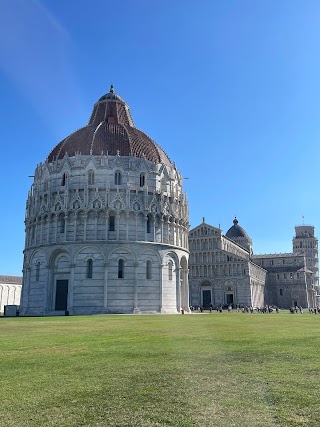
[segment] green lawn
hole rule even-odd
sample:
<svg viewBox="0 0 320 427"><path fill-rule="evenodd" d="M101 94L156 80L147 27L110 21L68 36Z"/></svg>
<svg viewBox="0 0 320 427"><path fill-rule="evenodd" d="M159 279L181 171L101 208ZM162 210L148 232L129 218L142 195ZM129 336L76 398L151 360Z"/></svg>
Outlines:
<svg viewBox="0 0 320 427"><path fill-rule="evenodd" d="M269 426L318 426L320 421L320 315L263 314L222 313L214 314L169 315L66 317L36 318L0 318L0 377L1 383L0 426L136 426Z"/></svg>

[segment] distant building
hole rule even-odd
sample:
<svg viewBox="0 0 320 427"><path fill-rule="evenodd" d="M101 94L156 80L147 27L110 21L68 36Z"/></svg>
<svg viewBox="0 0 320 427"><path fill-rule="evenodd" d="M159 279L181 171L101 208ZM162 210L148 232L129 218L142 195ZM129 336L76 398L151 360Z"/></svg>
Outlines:
<svg viewBox="0 0 320 427"><path fill-rule="evenodd" d="M254 255L252 248L252 240L244 229L238 225L236 217L233 225L224 236L221 229L210 226L204 222L190 231L189 236L190 257L189 264L190 305L204 307L225 305L261 307L265 305L274 305L284 308L289 308L293 306L313 307L317 305L318 281L318 241L314 234L314 227L304 225L295 227L296 235L293 239L293 253Z"/></svg>
<svg viewBox="0 0 320 427"><path fill-rule="evenodd" d="M20 301L22 282L22 277L18 276L14 276L0 275L0 314L2 315L4 312L4 306L9 305L20 305Z"/></svg>
<svg viewBox="0 0 320 427"><path fill-rule="evenodd" d="M317 298L319 282L318 257L318 240L315 236L313 226L303 225L295 227L296 236L293 239L293 253L253 255L252 260L267 271L266 282L266 303L288 308L292 306L313 307L318 305Z"/></svg>

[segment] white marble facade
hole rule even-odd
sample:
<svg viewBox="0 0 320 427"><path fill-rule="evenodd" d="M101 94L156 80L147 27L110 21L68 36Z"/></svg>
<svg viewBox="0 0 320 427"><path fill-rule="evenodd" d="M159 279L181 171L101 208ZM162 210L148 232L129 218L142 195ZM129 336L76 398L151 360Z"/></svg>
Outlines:
<svg viewBox="0 0 320 427"><path fill-rule="evenodd" d="M70 136L56 147L45 162L38 165L35 171L34 181L28 196L26 212L26 238L24 256L22 300L20 314L27 315L74 314L115 313L179 313L181 309L188 310L189 301L188 270L188 207L186 197L182 190L182 178L176 167L153 141L135 128L128 107L112 90L95 104L89 124L74 137ZM144 139L144 154L140 152L140 138ZM96 137L103 125L104 131L103 137ZM100 109L105 109L102 118ZM155 160L159 151L159 161Z"/></svg>
<svg viewBox="0 0 320 427"><path fill-rule="evenodd" d="M286 253L255 255L252 249L252 240L244 229L238 225L236 217L233 226L223 236L222 229L210 226L204 222L190 231L189 237L190 255L189 267L190 297L190 305L195 306L202 306L207 308L211 305L215 307L223 305L262 307L266 305L272 305L284 308L299 306L310 308L319 305L317 297L319 287L318 270L318 240L315 236L313 226L302 225L295 227L296 235L293 239L293 252Z"/></svg>
<svg viewBox="0 0 320 427"><path fill-rule="evenodd" d="M222 233L221 229L209 225L204 222L191 230L189 235L190 257L190 271L189 275L190 289L190 304L193 306L200 306L206 308L232 305L262 307L264 302L266 271L262 268L251 261L251 250L252 241L242 228L235 224L237 230L241 230L241 235L228 237ZM241 237L241 245L235 241L236 237Z"/></svg>

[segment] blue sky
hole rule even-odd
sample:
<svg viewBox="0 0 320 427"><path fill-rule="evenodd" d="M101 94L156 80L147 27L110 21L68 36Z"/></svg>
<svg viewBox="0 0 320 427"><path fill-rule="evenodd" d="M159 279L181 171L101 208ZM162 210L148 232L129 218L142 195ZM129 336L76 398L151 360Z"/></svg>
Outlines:
<svg viewBox="0 0 320 427"><path fill-rule="evenodd" d="M291 251L294 226L304 222L320 229L319 173L320 105L320 1L270 0L220 0L124 0L120 2L105 0L2 0L0 4L0 91L2 166L0 170L1 196L0 225L1 229L0 274L21 275L25 204L34 169L61 139L87 123L94 103L102 95L108 91L111 83L129 105L136 125L161 145L185 177L185 189L188 193L191 227L198 225L204 216L207 223L228 230L235 215L252 238L255 253Z"/></svg>

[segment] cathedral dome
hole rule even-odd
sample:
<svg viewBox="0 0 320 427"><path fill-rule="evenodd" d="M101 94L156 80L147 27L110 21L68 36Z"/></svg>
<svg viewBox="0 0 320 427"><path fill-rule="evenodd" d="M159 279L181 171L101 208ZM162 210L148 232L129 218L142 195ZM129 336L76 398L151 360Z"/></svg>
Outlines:
<svg viewBox="0 0 320 427"><path fill-rule="evenodd" d="M95 103L88 125L79 129L61 141L51 152L48 157L48 162L61 159L66 155L72 157L79 153L85 155L109 155L114 156L118 154L122 156L144 157L156 164L162 163L168 166L172 166L171 161L163 150L148 136L134 126L129 107L125 102L118 94L114 93L114 89L112 85L109 92L103 96Z"/></svg>
<svg viewBox="0 0 320 427"><path fill-rule="evenodd" d="M250 239L248 234L247 233L242 227L238 225L238 221L236 217L235 218L233 221L233 223L234 225L227 231L226 236L227 237L231 239L239 238L245 238Z"/></svg>
<svg viewBox="0 0 320 427"><path fill-rule="evenodd" d="M248 234L247 233L242 227L238 225L238 221L236 217L235 217L233 221L233 226L227 231L226 236L228 238L232 240L250 252L250 255L252 252L252 241Z"/></svg>

